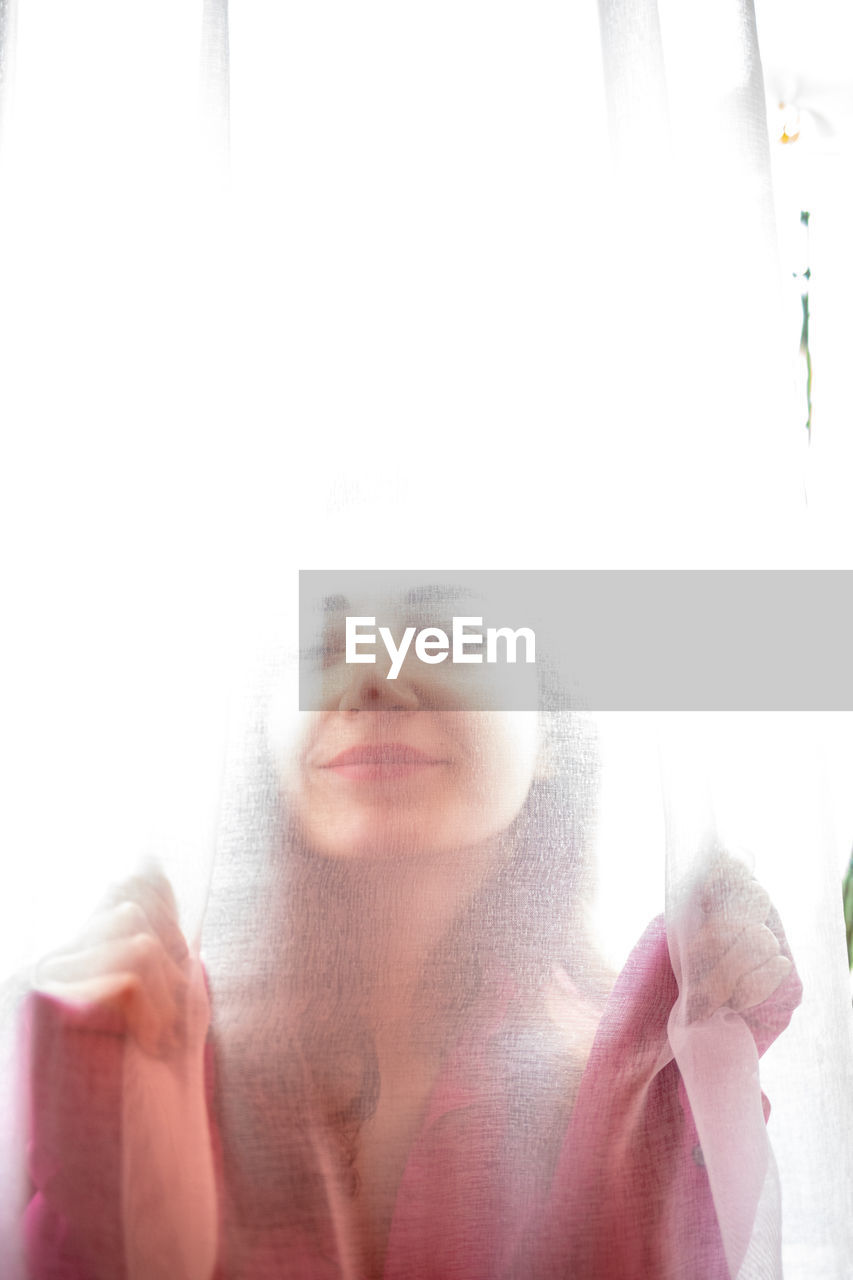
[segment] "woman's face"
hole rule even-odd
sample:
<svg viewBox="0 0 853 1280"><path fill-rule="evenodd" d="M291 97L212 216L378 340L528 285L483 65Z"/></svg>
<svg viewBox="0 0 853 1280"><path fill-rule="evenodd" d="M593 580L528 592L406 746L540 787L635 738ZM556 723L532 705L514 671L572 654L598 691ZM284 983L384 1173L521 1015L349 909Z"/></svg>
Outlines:
<svg viewBox="0 0 853 1280"><path fill-rule="evenodd" d="M316 853L333 858L389 860L425 858L440 861L477 848L488 851L519 813L536 773L540 752L539 718L537 712L486 710L466 708L456 673L443 666L404 662L396 680L386 679L389 663L378 655L376 665L351 665L333 658L324 670L322 706L316 711L301 713L296 740L285 756L283 785L307 843Z"/></svg>

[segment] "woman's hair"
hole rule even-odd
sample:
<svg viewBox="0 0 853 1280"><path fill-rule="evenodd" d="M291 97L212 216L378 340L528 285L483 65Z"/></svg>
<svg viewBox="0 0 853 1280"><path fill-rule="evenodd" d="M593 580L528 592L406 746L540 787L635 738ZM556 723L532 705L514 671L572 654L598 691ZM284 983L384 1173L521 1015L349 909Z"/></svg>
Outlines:
<svg viewBox="0 0 853 1280"><path fill-rule="evenodd" d="M216 1105L228 1177L227 1229L238 1268L240 1244L282 1226L282 1205L286 1205L289 1228L316 1234L328 1172L314 1145L318 1132L338 1155L338 1172L356 1191L355 1162L359 1129L377 1106L380 1082L371 1029L364 1012L371 981L371 931L383 926L372 914L360 863L318 856L304 845L299 826L282 799L278 765L268 743L263 708L254 718L227 803L205 936L205 959L211 977L216 1053ZM517 1035L532 998L550 978L555 964L563 965L582 995L600 1004L610 984L592 943L587 916L594 885L591 852L598 773L596 738L584 714L562 710L545 689L541 709L550 777L534 779L522 809L505 834L511 851L463 909L431 953L422 973L423 1017L416 1021L432 1051L445 1052L510 979L517 1018L506 1021L505 1034Z"/></svg>

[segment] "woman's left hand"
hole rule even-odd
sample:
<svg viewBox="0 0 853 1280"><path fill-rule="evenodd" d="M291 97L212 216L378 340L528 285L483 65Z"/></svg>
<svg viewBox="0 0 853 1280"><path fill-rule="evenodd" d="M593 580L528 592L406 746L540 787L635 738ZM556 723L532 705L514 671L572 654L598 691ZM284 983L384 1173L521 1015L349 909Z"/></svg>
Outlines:
<svg viewBox="0 0 853 1280"><path fill-rule="evenodd" d="M782 953L780 940L769 924L775 914L769 895L742 864L728 855L718 858L698 894L702 924L688 942L682 969L682 993L686 995L687 1021L694 1022L709 1018L718 1008L725 1007L740 1012L761 1004L773 994L791 972L793 963Z"/></svg>

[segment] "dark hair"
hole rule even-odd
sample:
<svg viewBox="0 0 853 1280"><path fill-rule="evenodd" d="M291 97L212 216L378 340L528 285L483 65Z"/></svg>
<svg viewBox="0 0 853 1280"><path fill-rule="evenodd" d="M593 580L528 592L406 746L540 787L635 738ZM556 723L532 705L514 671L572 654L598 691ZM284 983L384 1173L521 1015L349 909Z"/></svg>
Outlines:
<svg viewBox="0 0 853 1280"><path fill-rule="evenodd" d="M205 959L211 979L216 1051L216 1112L223 1143L227 1181L226 1233L235 1271L240 1271L241 1250L266 1232L280 1228L285 1204L289 1228L316 1236L327 1172L318 1161L312 1136L322 1129L338 1153L340 1173L356 1192L355 1164L359 1128L377 1107L380 1080L371 1030L362 1010L370 977L359 942L363 925L357 864L319 857L304 845L297 823L282 803L276 765L266 739L265 715L260 711L252 723L226 808L205 935ZM600 1004L610 983L593 947L586 916L594 885L590 852L598 779L596 737L586 717L543 700L542 713L552 777L534 780L521 810L506 832L512 851L473 897L434 950L422 974L422 992L430 994L431 1014L422 1024L446 1051L508 973L514 983L516 1019L507 1022L507 1033L517 1036L529 998L549 980L555 962L562 964L585 997ZM437 1018L433 993L446 995Z"/></svg>

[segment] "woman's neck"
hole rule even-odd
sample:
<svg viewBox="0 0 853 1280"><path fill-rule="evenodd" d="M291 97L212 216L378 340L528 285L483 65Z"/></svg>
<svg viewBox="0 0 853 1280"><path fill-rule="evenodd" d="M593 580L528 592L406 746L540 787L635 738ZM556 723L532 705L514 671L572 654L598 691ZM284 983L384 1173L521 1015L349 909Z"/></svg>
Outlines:
<svg viewBox="0 0 853 1280"><path fill-rule="evenodd" d="M366 868L360 865L357 879L365 894L361 945L365 969L368 976L365 1013L373 1028L380 1062L384 1056L388 1063L416 1039L416 1019L421 1020L429 1014L428 993L425 1001L422 977L431 953L465 910L493 866L496 849L460 850L440 858L423 857L407 865L377 862ZM443 1004L446 992L437 991L436 1008Z"/></svg>

